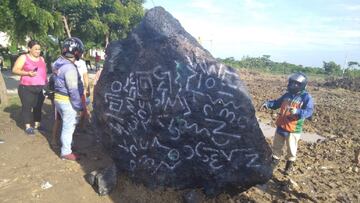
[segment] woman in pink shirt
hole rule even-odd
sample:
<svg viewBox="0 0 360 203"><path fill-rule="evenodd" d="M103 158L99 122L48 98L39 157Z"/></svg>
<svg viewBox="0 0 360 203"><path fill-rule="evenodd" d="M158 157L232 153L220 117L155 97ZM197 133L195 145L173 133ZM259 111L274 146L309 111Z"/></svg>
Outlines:
<svg viewBox="0 0 360 203"><path fill-rule="evenodd" d="M43 57L40 56L41 48L39 42L35 40L31 40L28 44L28 53L22 55L18 57L13 67L12 72L17 75L21 75L20 83L18 88L18 92L22 105L22 115L25 125L25 132L29 135L33 135L35 134L34 130L36 129L40 130L41 112L42 107L44 100L43 89L47 82L46 68L46 64ZM34 128L31 125L34 120Z"/></svg>

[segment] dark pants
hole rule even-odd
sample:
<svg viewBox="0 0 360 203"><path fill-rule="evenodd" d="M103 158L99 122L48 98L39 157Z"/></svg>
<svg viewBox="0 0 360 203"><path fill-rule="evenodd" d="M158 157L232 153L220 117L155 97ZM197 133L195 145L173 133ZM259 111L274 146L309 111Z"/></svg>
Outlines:
<svg viewBox="0 0 360 203"><path fill-rule="evenodd" d="M42 106L45 98L42 91L44 86L31 86L19 85L18 89L18 93L22 104L22 114L23 120L25 124L29 124L33 121L36 122L40 122L41 120L41 116Z"/></svg>

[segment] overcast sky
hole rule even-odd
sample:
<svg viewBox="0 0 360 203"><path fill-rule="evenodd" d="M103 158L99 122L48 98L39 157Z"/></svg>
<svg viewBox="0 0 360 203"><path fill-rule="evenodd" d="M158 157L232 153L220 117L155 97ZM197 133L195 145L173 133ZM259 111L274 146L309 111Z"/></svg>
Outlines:
<svg viewBox="0 0 360 203"><path fill-rule="evenodd" d="M257 57L266 54L270 55L273 61L286 62L308 66L322 67L323 61L334 61L342 66L348 61L360 61L360 0L147 0L144 6L149 9L155 6L162 6L176 18L188 32L196 38L200 38L203 46L211 52L214 57L233 57L240 60L243 56Z"/></svg>

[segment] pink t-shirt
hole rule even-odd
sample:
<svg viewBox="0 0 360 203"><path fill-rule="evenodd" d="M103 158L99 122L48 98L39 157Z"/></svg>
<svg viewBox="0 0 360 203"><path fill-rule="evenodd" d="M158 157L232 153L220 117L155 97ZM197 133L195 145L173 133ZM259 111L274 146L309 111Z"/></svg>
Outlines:
<svg viewBox="0 0 360 203"><path fill-rule="evenodd" d="M20 83L22 85L30 86L35 85L44 85L48 82L47 81L46 64L43 58L41 56L38 61L33 61L26 53L25 57L26 56L25 62L23 66L23 70L26 71L32 71L36 69L37 67L37 75L33 77L27 76L21 76Z"/></svg>

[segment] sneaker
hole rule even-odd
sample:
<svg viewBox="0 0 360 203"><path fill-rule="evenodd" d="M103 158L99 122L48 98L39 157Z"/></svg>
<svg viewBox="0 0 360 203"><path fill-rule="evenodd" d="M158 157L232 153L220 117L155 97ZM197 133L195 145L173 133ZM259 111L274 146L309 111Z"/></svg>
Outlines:
<svg viewBox="0 0 360 203"><path fill-rule="evenodd" d="M78 156L73 153L69 153L71 154L61 156L62 160L69 160L74 161L78 160Z"/></svg>
<svg viewBox="0 0 360 203"><path fill-rule="evenodd" d="M30 136L31 136L35 135L34 128L30 127L25 129L25 133Z"/></svg>

